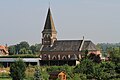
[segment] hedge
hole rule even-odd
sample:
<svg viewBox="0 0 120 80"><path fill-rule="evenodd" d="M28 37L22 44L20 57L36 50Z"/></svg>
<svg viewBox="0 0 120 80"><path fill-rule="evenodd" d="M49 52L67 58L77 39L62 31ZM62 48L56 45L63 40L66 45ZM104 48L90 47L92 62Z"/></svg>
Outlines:
<svg viewBox="0 0 120 80"><path fill-rule="evenodd" d="M39 55L27 54L20 54L16 55L12 55L4 56L0 56L0 58L39 58Z"/></svg>

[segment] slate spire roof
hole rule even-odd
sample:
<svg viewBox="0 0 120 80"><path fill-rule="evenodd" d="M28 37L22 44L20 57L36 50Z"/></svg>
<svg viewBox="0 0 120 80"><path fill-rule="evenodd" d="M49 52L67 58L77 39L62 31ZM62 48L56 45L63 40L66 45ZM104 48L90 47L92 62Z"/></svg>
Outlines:
<svg viewBox="0 0 120 80"><path fill-rule="evenodd" d="M56 32L56 31L52 17L50 8L48 8L48 10L47 17L45 22L44 29L42 32L42 33L47 32Z"/></svg>

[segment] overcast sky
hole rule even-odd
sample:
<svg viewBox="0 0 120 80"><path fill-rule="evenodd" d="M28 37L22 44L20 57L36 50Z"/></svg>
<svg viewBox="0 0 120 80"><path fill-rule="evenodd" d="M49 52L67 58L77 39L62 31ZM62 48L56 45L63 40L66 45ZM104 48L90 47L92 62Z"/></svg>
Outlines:
<svg viewBox="0 0 120 80"><path fill-rule="evenodd" d="M82 36L85 36L85 39L87 39L91 40L97 44L97 43L101 43L105 42L111 43L120 42L120 0L52 0L4 0L0 0L0 45L2 45L6 44L11 45L16 44L22 41L28 41L30 44L41 43L41 32L43 29L49 5L49 1L50 1L50 4L52 15L56 29L58 34L57 34L58 39L69 39L74 40L82 39Z"/></svg>

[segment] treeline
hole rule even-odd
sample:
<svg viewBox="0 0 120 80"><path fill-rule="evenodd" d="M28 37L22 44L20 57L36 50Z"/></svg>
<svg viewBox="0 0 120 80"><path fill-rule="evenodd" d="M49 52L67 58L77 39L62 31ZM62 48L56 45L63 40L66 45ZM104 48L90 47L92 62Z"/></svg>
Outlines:
<svg viewBox="0 0 120 80"><path fill-rule="evenodd" d="M97 46L104 51L107 51L107 49L112 48L120 47L120 43L98 43Z"/></svg>
<svg viewBox="0 0 120 80"><path fill-rule="evenodd" d="M38 54L40 50L41 44L37 44L33 45L30 46L28 42L24 41L20 42L19 44L13 45L8 47L9 55L23 54Z"/></svg>
<svg viewBox="0 0 120 80"><path fill-rule="evenodd" d="M120 43L98 43L97 46L101 51L103 57L107 57L109 53L114 52L112 51L116 51L120 53Z"/></svg>

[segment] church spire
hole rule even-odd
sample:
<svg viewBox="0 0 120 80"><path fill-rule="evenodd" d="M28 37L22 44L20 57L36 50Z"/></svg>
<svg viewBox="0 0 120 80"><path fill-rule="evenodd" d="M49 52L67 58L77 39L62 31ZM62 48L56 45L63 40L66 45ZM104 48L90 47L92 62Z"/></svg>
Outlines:
<svg viewBox="0 0 120 80"><path fill-rule="evenodd" d="M57 36L56 38L57 34L54 24L51 13L50 6L48 9L47 17L45 22L44 29L42 32L42 44L45 45L49 45L47 46L53 45L54 41L57 40Z"/></svg>
<svg viewBox="0 0 120 80"><path fill-rule="evenodd" d="M56 31L52 17L50 7L48 10L46 21L44 27L44 29L42 33L46 32L47 31L52 32L56 32Z"/></svg>

